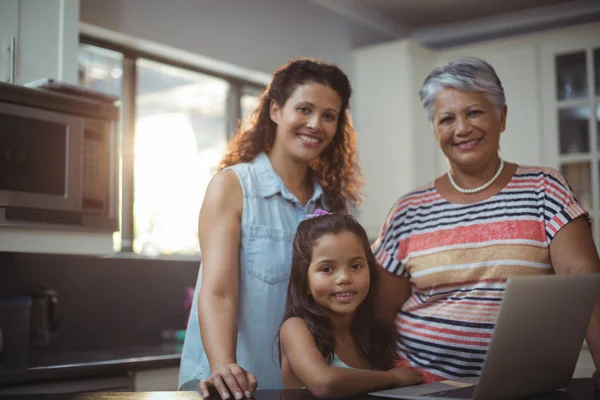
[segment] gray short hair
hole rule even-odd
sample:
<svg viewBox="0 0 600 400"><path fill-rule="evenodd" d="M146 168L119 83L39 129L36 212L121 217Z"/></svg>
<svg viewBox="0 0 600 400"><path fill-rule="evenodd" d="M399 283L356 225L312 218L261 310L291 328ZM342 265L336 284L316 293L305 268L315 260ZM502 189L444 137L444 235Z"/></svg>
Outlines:
<svg viewBox="0 0 600 400"><path fill-rule="evenodd" d="M502 84L493 67L486 62L478 58L472 57L462 57L455 59L447 65L435 68L426 78L419 92L420 99L430 122L433 122L433 105L436 97L440 90L444 88L453 88L465 92L479 92L495 105L498 116L505 103L505 99L504 90Z"/></svg>

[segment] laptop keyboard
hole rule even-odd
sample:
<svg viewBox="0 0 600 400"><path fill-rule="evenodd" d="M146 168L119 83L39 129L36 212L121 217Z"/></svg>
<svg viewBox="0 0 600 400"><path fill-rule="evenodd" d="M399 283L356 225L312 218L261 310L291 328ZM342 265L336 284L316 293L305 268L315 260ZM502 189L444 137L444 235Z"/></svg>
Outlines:
<svg viewBox="0 0 600 400"><path fill-rule="evenodd" d="M475 393L476 385L466 387L458 388L454 388L436 392L423 395L420 396L424 397L441 397L448 398L467 399L474 398Z"/></svg>

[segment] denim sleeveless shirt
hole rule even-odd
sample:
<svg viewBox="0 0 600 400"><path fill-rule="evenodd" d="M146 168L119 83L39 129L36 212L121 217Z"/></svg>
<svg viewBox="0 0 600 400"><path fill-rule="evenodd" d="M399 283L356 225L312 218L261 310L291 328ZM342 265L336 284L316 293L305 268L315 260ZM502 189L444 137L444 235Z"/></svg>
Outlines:
<svg viewBox="0 0 600 400"><path fill-rule="evenodd" d="M322 188L317 181L313 182L314 194L304 207L284 184L273 168L266 154L262 152L251 162L228 167L237 174L243 193L243 211L241 219L240 275L239 288L238 327L236 355L238 364L256 376L260 389L283 389L275 339L280 325L285 305L291 265L292 243L298 224L317 208L325 208ZM207 379L210 375L210 368L200 335L198 316L198 295L201 283L201 271L199 271L182 354L179 379L179 386L193 379Z"/></svg>

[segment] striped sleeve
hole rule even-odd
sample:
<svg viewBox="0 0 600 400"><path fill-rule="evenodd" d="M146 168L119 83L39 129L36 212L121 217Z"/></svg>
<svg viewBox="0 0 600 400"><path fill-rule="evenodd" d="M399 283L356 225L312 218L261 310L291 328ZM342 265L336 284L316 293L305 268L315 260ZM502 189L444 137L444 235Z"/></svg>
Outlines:
<svg viewBox="0 0 600 400"><path fill-rule="evenodd" d="M589 223L590 221L588 213L578 201L572 189L564 177L559 171L552 169L547 169L544 178L544 216L546 227L546 241L549 244L560 229L574 219L581 216L585 216Z"/></svg>
<svg viewBox="0 0 600 400"><path fill-rule="evenodd" d="M373 244L372 249L377 260L385 269L394 274L403 277L410 277L403 265L398 254L400 237L398 227L402 225L403 218L398 211L402 199L395 203L390 211L386 220L380 231L378 238Z"/></svg>

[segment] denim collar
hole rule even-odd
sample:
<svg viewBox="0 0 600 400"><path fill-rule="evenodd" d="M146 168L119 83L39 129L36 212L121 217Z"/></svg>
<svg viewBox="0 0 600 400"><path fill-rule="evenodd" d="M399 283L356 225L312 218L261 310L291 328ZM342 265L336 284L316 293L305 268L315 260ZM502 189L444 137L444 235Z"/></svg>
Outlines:
<svg viewBox="0 0 600 400"><path fill-rule="evenodd" d="M285 185L281 178L275 171L266 153L263 152L258 154L252 162L255 166L257 173L260 178L259 185L259 191L261 195L266 198L279 194L286 199L295 203L300 204L295 195L293 195ZM316 178L313 176L313 195L306 205L313 203L321 199L324 194L322 187Z"/></svg>

